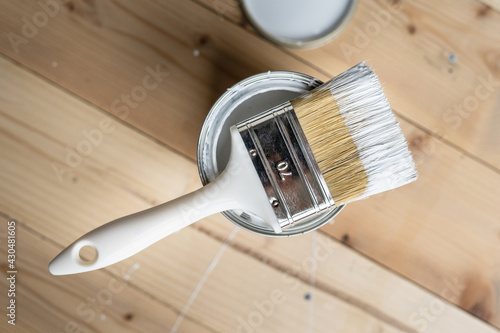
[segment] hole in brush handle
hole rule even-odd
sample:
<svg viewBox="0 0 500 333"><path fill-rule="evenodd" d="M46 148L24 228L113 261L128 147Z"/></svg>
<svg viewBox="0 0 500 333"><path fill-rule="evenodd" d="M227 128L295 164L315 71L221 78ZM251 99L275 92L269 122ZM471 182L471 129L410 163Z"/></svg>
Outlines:
<svg viewBox="0 0 500 333"><path fill-rule="evenodd" d="M99 256L99 252L96 246L91 242L83 240L75 244L72 253L73 260L77 263L84 266L88 266L92 265L96 263Z"/></svg>

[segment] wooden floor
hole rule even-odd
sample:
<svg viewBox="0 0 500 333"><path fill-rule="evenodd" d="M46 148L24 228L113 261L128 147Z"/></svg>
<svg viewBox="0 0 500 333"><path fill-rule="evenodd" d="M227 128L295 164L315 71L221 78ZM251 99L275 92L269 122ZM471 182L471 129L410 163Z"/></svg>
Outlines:
<svg viewBox="0 0 500 333"><path fill-rule="evenodd" d="M246 23L235 0L39 0L0 1L0 261L0 291L2 308L7 312L7 221L16 221L16 326L10 326L4 313L0 322L1 332L416 332L499 332L500 324L500 2L496 0L361 0L353 20L340 37L324 47L311 50L289 50L277 47L258 36ZM315 232L288 239L271 239L240 230L220 215L212 216L171 236L127 260L101 270L80 275L53 277L46 268L52 258L80 235L112 219L162 203L201 186L194 157L199 132L209 108L226 89L247 76L270 70L290 70L309 74L323 80L335 75L365 59L378 73L414 154L420 178L416 183L348 206L332 223ZM158 83L144 95L137 95L145 77L153 70ZM140 97L126 101L128 94Z"/></svg>

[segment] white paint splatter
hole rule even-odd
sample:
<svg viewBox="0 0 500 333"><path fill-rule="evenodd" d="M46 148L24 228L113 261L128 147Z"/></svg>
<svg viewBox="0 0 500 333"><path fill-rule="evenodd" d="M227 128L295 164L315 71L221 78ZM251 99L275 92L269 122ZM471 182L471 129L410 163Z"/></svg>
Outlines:
<svg viewBox="0 0 500 333"><path fill-rule="evenodd" d="M197 57L200 55L200 51L198 49L194 49L193 54L196 58Z"/></svg>
<svg viewBox="0 0 500 333"><path fill-rule="evenodd" d="M140 267L140 264L138 263L134 263L129 269L125 275L124 275L123 279L127 281L130 280L132 273Z"/></svg>
<svg viewBox="0 0 500 333"><path fill-rule="evenodd" d="M183 320L190 308L192 304L198 295L202 288L208 277L215 268L223 254L236 234L239 228L235 227L226 239L219 250L214 257L195 287L189 298L176 321L170 331L170 333L175 333L178 329Z"/></svg>

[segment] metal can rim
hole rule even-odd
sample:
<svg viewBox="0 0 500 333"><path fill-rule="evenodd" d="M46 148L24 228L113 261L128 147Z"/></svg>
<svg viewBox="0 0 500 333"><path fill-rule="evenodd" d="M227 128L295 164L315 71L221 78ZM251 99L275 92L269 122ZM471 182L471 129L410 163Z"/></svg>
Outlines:
<svg viewBox="0 0 500 333"><path fill-rule="evenodd" d="M295 42L288 42L275 37L263 29L249 13L248 9L245 4L245 1L240 0L239 4L244 17L259 34L276 45L283 46L293 49L309 49L319 47L324 45L331 41L335 38L345 29L352 19L356 10L359 0L352 0L350 5L344 18L333 30L318 38L302 42L299 44Z"/></svg>

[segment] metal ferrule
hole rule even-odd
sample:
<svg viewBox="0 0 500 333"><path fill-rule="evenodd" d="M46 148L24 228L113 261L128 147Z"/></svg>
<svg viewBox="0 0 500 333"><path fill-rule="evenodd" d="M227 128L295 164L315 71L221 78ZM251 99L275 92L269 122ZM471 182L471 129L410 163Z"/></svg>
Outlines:
<svg viewBox="0 0 500 333"><path fill-rule="evenodd" d="M236 125L254 165L256 171L260 179L282 229L290 227L307 217L334 207L334 202L309 145L299 123L292 105L287 102Z"/></svg>

